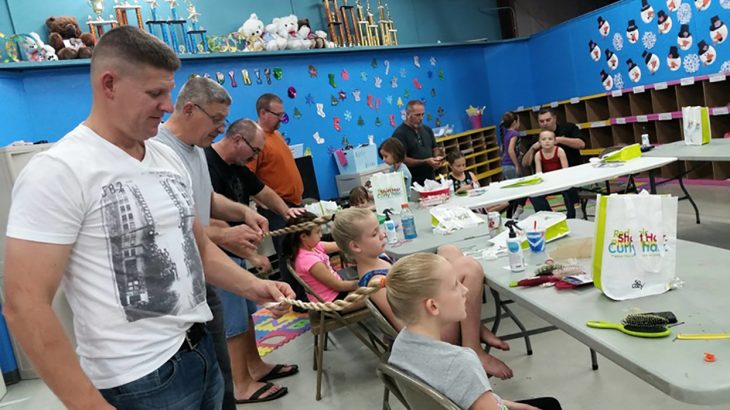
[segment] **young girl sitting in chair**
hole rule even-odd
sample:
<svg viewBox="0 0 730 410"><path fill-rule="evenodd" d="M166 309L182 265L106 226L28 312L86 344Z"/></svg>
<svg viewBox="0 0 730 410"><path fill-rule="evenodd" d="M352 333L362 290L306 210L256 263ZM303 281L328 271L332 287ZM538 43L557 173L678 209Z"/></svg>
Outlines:
<svg viewBox="0 0 730 410"><path fill-rule="evenodd" d="M292 267L301 279L326 302L344 299L349 293L358 287L357 280L343 280L339 273L334 270L330 263L329 254L339 250L336 243L321 241L321 227L316 227L308 230L291 233L285 236L282 245L285 255L292 263ZM289 226L314 221L318 217L309 211L287 221ZM308 294L309 301L319 302L314 296ZM354 306L350 309L362 308L365 303L361 303L357 306Z"/></svg>
<svg viewBox="0 0 730 410"><path fill-rule="evenodd" d="M467 316L461 320L450 323L441 330L441 340L453 344L471 348L477 355L487 373L502 379L512 378L512 371L500 360L486 353L480 346L481 341L499 349L508 350L509 345L497 337L480 323L482 296L484 288L484 274L481 266L475 259L464 256L455 246L443 246L437 252L448 261L458 281L469 289L466 304ZM358 208L348 208L337 213L333 229L333 236L339 248L355 260L361 288L373 282L377 282L386 275L391 266L391 262L381 257L385 249L385 236L379 225L375 215L370 211ZM374 303L397 331L403 329L403 324L392 311L387 299L385 290L381 290L370 296Z"/></svg>
<svg viewBox="0 0 730 410"><path fill-rule="evenodd" d="M389 363L415 376L443 394L463 409L478 410L512 410L561 409L559 402L553 398L541 398L518 402L503 400L494 393L480 362L473 350L447 343L442 341L443 330L466 319L469 291L451 272L453 268L449 261L438 255L422 253L416 253L403 258L394 264L384 282L388 304L399 321L405 325L396 338L391 350Z"/></svg>
<svg viewBox="0 0 730 410"><path fill-rule="evenodd" d="M558 170L569 167L569 165L565 151L557 145L555 133L548 130L540 132L539 137L540 150L536 153L534 158L535 168L537 173L545 173ZM568 190L561 193L562 194L566 208L567 219L572 219L576 217L575 206ZM551 207L543 195L532 199L536 211L545 210L550 211Z"/></svg>
<svg viewBox="0 0 730 410"><path fill-rule="evenodd" d="M448 152L446 157L451 171L449 176L454 188L454 193L459 193L468 191L479 187L479 183L474 173L470 171L465 171L466 165L466 160L464 155L459 149Z"/></svg>
<svg viewBox="0 0 730 410"><path fill-rule="evenodd" d="M381 158L386 164L390 165L389 172L399 172L403 175L406 188L407 197L410 197L411 193L411 188L412 174L404 162L406 155L406 150L401 141L396 138L392 137L385 140L379 147L379 154Z"/></svg>

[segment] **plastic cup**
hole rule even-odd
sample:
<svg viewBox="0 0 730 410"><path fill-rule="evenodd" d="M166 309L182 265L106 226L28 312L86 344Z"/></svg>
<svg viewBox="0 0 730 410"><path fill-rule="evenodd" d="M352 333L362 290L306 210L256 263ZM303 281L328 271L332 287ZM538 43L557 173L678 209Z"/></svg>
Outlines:
<svg viewBox="0 0 730 410"><path fill-rule="evenodd" d="M536 231L527 231L526 236L529 246L532 252L536 253L545 252L545 230L538 230Z"/></svg>

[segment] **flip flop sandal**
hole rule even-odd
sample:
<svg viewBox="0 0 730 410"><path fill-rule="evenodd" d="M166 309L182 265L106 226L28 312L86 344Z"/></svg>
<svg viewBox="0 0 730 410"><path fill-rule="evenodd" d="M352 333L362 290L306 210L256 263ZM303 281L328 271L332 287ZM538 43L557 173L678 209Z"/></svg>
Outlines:
<svg viewBox="0 0 730 410"><path fill-rule="evenodd" d="M288 387L282 387L274 393L266 397L261 398L260 396L262 395L273 387L274 387L274 383L267 383L251 395L249 399L241 400L236 400L236 404L240 404L257 403L271 401L282 397L288 393Z"/></svg>
<svg viewBox="0 0 730 410"><path fill-rule="evenodd" d="M271 380L278 379L290 376L298 373L298 365L292 365L278 364L273 367L271 371L269 372L258 381L261 382L266 382ZM289 371L280 371L285 367L290 367Z"/></svg>

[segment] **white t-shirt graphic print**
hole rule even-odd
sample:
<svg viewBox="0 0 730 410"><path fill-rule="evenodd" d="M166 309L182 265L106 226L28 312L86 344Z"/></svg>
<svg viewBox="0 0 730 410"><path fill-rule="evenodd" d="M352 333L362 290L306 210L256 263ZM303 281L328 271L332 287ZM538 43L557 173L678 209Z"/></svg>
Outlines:
<svg viewBox="0 0 730 410"><path fill-rule="evenodd" d="M153 371L173 355L182 343L185 331L192 323L210 321L211 315L205 300L205 287L201 261L192 231L194 211L190 178L177 155L163 144L147 140L144 160L136 160L83 125L79 125L46 152L36 155L21 173L15 185L7 232L9 237L53 244L73 244L68 266L61 282L74 314L74 328L82 367L97 388L110 388L132 381Z"/></svg>

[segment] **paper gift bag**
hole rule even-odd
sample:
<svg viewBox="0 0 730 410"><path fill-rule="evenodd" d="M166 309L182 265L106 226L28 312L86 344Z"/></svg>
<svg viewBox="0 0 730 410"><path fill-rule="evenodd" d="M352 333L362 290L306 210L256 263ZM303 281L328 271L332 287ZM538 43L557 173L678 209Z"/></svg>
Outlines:
<svg viewBox="0 0 730 410"><path fill-rule="evenodd" d="M387 208L394 212L400 214L401 204L408 202L404 178L402 173L398 172L391 173L376 173L371 177L372 193L377 213L382 215Z"/></svg>
<svg viewBox="0 0 730 410"><path fill-rule="evenodd" d="M671 281L675 278L676 258L677 198L665 195L650 195L645 191L637 195L598 195L596 210L595 237L592 261L592 267L595 286L611 299L622 300L663 293L669 289Z"/></svg>
<svg viewBox="0 0 730 410"><path fill-rule="evenodd" d="M687 145L703 145L709 143L711 138L709 112L708 107L682 107L683 125L684 140Z"/></svg>

